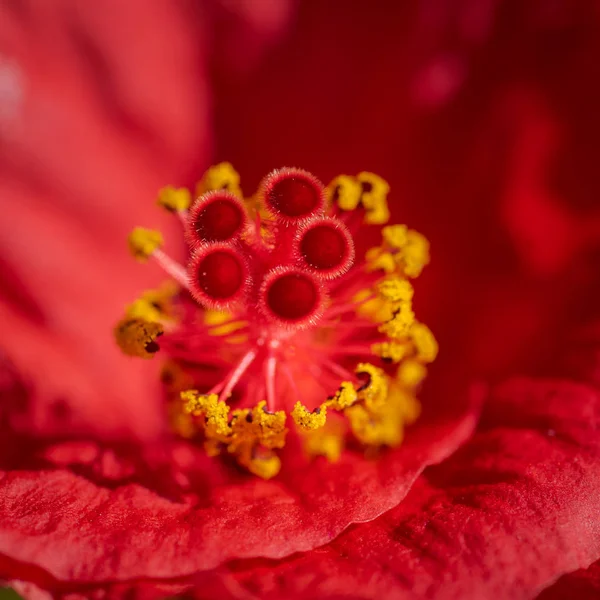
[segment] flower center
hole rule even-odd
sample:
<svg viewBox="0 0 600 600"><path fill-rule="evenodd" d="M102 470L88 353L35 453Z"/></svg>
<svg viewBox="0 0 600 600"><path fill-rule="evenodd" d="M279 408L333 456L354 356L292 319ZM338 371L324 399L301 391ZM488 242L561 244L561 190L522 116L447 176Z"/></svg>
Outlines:
<svg viewBox="0 0 600 600"><path fill-rule="evenodd" d="M162 353L170 357L168 378L174 427L183 437L202 438L209 454L228 453L255 474L269 478L277 473L281 462L275 451L284 445L287 433L286 418L289 412L310 454L324 454L334 460L349 434L365 445L394 446L402 441L403 427L419 414L415 393L438 349L430 330L416 320L411 305L413 290L409 279L417 276L428 261L428 243L421 235L400 225L382 227L382 244L368 251L363 260L355 261L355 239L364 224L381 225L390 217L386 199L389 188L384 181L371 173L337 177L326 189L313 175L299 169L280 168L263 179L257 196L242 200L238 176L228 163L210 169L199 184L201 195L193 204L188 190L166 188L160 192L159 204L180 216L190 248L189 264L182 266L162 251L162 236L157 232L136 228L129 238L131 252L142 261L152 258L181 286L182 292L152 290L130 306L115 332L119 345L128 354L149 358Z"/></svg>

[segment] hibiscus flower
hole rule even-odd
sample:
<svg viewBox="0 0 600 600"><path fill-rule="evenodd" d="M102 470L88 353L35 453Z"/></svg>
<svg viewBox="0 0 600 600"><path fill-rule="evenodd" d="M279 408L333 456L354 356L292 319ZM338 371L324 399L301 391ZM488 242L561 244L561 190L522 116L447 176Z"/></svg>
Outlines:
<svg viewBox="0 0 600 600"><path fill-rule="evenodd" d="M592 14L565 4L524 9L519 3L429 3L380 8L316 3L301 6L289 39L248 78L232 77L232 67L249 69L257 40L273 33L286 15L229 4L194 15L176 4L122 14L122 30L93 9L22 9L11 13L5 74L14 114L2 124L12 151L3 153L6 211L2 229L3 348L0 507L0 576L29 598L161 598L180 594L200 598L463 598L564 597L566 591L597 592L598 530L598 334L593 322L599 275L592 259L598 224L594 202L597 176L587 161L593 102L577 88L591 77L597 27ZM419 397L422 412L399 445L370 456L350 445L335 462L304 459L301 447L285 444L280 472L267 480L207 456L201 444L174 435L162 403L155 362L120 357L111 333L124 307L159 274L127 260L124 238L133 225L154 225L156 190L168 183L190 187L206 166L208 129L203 55L194 43L211 22L215 30L216 158L234 162L248 191L276 166L299 165L328 182L341 173L377 172L390 184L389 206L393 222L407 223L430 239L432 260L415 284L414 313L435 332L442 350ZM140 26L149 47L127 55L136 68L122 68L120 49ZM160 227L176 260L184 257L175 220ZM537 61L537 53L556 47L565 62L545 72ZM160 95L155 90L164 49L177 54L164 66ZM483 401L483 413L473 437L474 406ZM38 31L24 48L22 31ZM149 73L146 87L130 73ZM70 152L56 150L57 138Z"/></svg>

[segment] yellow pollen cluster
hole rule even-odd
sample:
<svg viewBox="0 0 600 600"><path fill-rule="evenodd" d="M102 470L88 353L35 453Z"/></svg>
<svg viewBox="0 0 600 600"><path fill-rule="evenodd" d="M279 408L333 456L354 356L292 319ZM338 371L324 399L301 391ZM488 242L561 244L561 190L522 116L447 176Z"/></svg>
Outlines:
<svg viewBox="0 0 600 600"><path fill-rule="evenodd" d="M154 251L160 248L163 244L163 235L158 231L140 227L136 227L131 233L128 238L128 243L131 254L138 260L141 262L147 261Z"/></svg>
<svg viewBox="0 0 600 600"><path fill-rule="evenodd" d="M310 412L301 402L297 401L291 414L296 424L303 429L308 430L313 430L318 429L324 426L326 421L327 409L327 405L322 405Z"/></svg>
<svg viewBox="0 0 600 600"><path fill-rule="evenodd" d="M126 307L125 314L126 317L139 319L151 322L162 322L174 319L174 310L172 300L178 291L178 287L172 281L167 281L158 288L145 291L139 298Z"/></svg>
<svg viewBox="0 0 600 600"><path fill-rule="evenodd" d="M147 359L151 358L159 349L156 339L165 332L159 323L153 323L138 319L134 319L126 317L119 322L115 328L114 332L117 343L124 354Z"/></svg>
<svg viewBox="0 0 600 600"><path fill-rule="evenodd" d="M119 321L114 330L115 339L118 345L125 354L148 359L152 358L159 349L156 339L164 333L164 326L174 319L174 311L172 303L173 298L177 292L177 286L171 282L165 282L161 287L145 291L142 296L126 307L124 317Z"/></svg>
<svg viewBox="0 0 600 600"><path fill-rule="evenodd" d="M235 456L236 460L251 472L267 480L279 472L281 465L280 458L272 451L284 447L287 430L285 426L287 414L283 411L271 413L266 410L266 401L261 401L252 409L237 409L230 412L229 406L224 402L219 400L217 394L203 395L193 390L189 390L181 392L181 398L184 404L184 412L200 420L205 436L205 447L208 453L213 456L225 452Z"/></svg>
<svg viewBox="0 0 600 600"><path fill-rule="evenodd" d="M186 188L175 188L171 186L166 186L159 191L157 203L160 207L172 212L182 212L187 210L191 203L191 196L190 191Z"/></svg>
<svg viewBox="0 0 600 600"><path fill-rule="evenodd" d="M355 295L354 300L357 304L357 315L372 321L388 340L373 344L371 351L385 362L398 365L395 377L368 362L357 365L356 372L361 378L367 378L367 383L357 387L350 382L343 382L336 394L311 412L300 403L296 404L292 416L299 428L306 431L305 447L308 455L336 456L338 446L343 446L343 434L328 431L327 409L343 414L355 438L368 447L395 446L401 443L406 425L412 423L421 411L415 392L427 374L426 365L435 359L438 349L436 339L427 327L417 321L412 306L414 292L410 279L418 276L429 261L429 244L425 237L403 225L390 225L382 228L382 244L366 254L366 268L372 272L381 271L383 276L369 289L364 289ZM369 197L385 197L388 187L362 174L355 179L340 175L328 187L330 201L336 201L342 210L353 210L361 203L377 210L376 202L369 204Z"/></svg>
<svg viewBox="0 0 600 600"><path fill-rule="evenodd" d="M369 270L374 271L380 270L389 274L395 273L402 277L415 278L419 276L424 268L429 262L429 242L423 235L402 225L395 225L382 228L382 244L369 250L366 255L366 259Z"/></svg>
<svg viewBox="0 0 600 600"><path fill-rule="evenodd" d="M240 176L229 162L222 162L208 169L196 187L196 194L199 196L209 191L225 189L237 196L241 198L243 197L242 191L240 185Z"/></svg>
<svg viewBox="0 0 600 600"><path fill-rule="evenodd" d="M216 336L225 337L224 342L230 344L239 344L247 341L247 335L243 333L232 337L231 334L246 327L247 322L239 320L234 320L234 316L231 312L208 309L205 309L203 317L204 323L210 328L209 335Z"/></svg>
<svg viewBox="0 0 600 600"><path fill-rule="evenodd" d="M343 382L334 396L326 401L317 409L310 411L300 403L296 403L292 416L299 428L307 432L305 438L305 449L310 456L322 455L336 461L343 446L343 431L340 427L327 428L330 424L326 419L327 409L338 411L344 415L354 436L360 442L369 446L396 446L403 440L404 426L413 422L419 414L420 406L411 388L416 380L412 371L413 379L394 380L383 370L369 363L359 363L356 368L356 375L366 382L357 387L350 382ZM315 431L323 427L323 431Z"/></svg>
<svg viewBox="0 0 600 600"><path fill-rule="evenodd" d="M330 204L335 202L343 211L351 211L356 209L361 205L365 210L364 223L374 225L383 225L389 221L390 215L387 200L389 189L388 183L378 175L368 172L361 172L356 177L341 175L332 180L326 189L327 199Z"/></svg>
<svg viewBox="0 0 600 600"><path fill-rule="evenodd" d="M340 418L335 420L329 419L324 427L318 430L311 430L303 432L302 436L305 453L311 458L320 456L324 457L331 462L336 462L340 457L344 446L345 428Z"/></svg>

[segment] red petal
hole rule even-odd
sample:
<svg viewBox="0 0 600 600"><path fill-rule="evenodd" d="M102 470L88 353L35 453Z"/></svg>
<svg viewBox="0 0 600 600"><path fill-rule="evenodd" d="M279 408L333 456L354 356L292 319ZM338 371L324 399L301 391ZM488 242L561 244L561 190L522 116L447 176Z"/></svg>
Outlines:
<svg viewBox="0 0 600 600"><path fill-rule="evenodd" d="M600 556L599 516L600 512L600 436L600 404L596 390L569 382L517 379L500 386L491 399L479 432L466 446L416 484L403 503L375 521L350 529L326 547L280 563L265 561L237 564L235 580L242 589L263 598L378 598L507 599L530 598L564 574L588 565ZM227 576L221 584L227 589L231 587Z"/></svg>
<svg viewBox="0 0 600 600"><path fill-rule="evenodd" d="M426 465L442 460L470 435L475 421L471 410L459 417L438 412L438 418L427 414L408 432L404 445L374 461L365 460L361 455L346 452L339 463L332 465L323 460L308 465L284 466L281 479L270 481L219 471L219 461L208 459L201 450L181 444L171 449L169 481L187 482L191 488L188 502L173 501L137 484L114 487L120 477L132 472L109 456L108 473L100 486L67 470L4 472L0 481L0 551L15 563L33 565L61 581L95 581L140 578L173 578L212 568L230 559L261 556L277 558L308 550L331 541L352 522L370 520L393 507L404 497L415 479ZM83 473L95 455L77 444L51 452L54 462L70 462L69 453L83 457L76 470ZM117 481L112 481L109 475L115 472ZM11 570L6 575L19 576ZM158 469L153 478L159 480Z"/></svg>
<svg viewBox="0 0 600 600"><path fill-rule="evenodd" d="M551 586L545 590L539 595L537 600L561 600L571 598L577 598L577 600L597 600L600 596L600 560L599 560L586 569L582 569L564 576Z"/></svg>

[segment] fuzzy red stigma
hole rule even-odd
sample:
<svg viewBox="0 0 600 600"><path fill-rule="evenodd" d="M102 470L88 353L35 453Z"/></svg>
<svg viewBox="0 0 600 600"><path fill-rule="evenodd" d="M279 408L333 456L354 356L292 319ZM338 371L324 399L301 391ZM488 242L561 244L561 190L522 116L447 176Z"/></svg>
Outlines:
<svg viewBox="0 0 600 600"><path fill-rule="evenodd" d="M195 245L199 243L215 241L226 241L231 240L239 236L243 230L247 220L246 212L241 200L231 193L224 190L209 192L200 197L193 206L188 217L188 238L191 245Z"/></svg>
<svg viewBox="0 0 600 600"><path fill-rule="evenodd" d="M352 237L347 228L337 219L326 217L313 219L305 224L299 231L296 242L297 246L297 251L301 260L307 268L328 279L336 278L346 272L351 267L354 260L354 245Z"/></svg>
<svg viewBox="0 0 600 600"><path fill-rule="evenodd" d="M266 177L261 186L264 203L269 212L281 221L290 223L299 221L318 214L322 213L325 202L324 189L322 184L311 174L300 169L284 168L275 171Z"/></svg>
<svg viewBox="0 0 600 600"><path fill-rule="evenodd" d="M309 273L293 268L278 267L267 274L262 285L260 296L260 302L262 311L270 320L274 320L284 326L292 326L299 328L313 324L322 314L325 298L325 292L318 279Z"/></svg>
<svg viewBox="0 0 600 600"><path fill-rule="evenodd" d="M248 268L244 258L237 248L229 244L217 242L201 246L195 253L190 262L189 273L192 293L197 301L208 307L223 309L242 299L247 288L248 282Z"/></svg>

